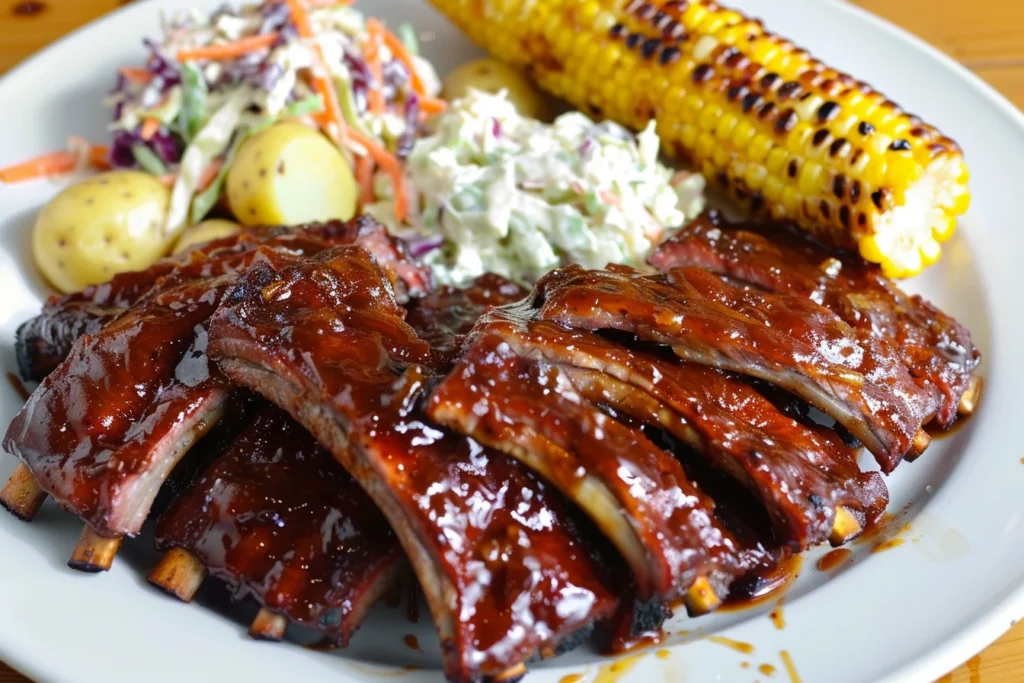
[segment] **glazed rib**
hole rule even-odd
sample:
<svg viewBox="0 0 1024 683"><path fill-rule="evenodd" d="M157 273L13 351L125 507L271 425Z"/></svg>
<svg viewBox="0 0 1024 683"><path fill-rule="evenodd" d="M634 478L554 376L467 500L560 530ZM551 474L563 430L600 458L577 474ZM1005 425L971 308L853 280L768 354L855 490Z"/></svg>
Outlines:
<svg viewBox="0 0 1024 683"><path fill-rule="evenodd" d="M849 327L825 309L801 297L763 294L755 307L754 293L730 286L714 275L694 269L675 269L667 275L645 276L623 266L595 272L569 265L546 276L537 285L538 316L572 328L597 331L613 329L638 336L641 340L670 346L677 355L689 361L763 379L795 393L842 424L872 451L883 470L889 473L912 448L926 415L920 399L922 392L900 365L865 352L849 332Z"/></svg>
<svg viewBox="0 0 1024 683"><path fill-rule="evenodd" d="M382 226L366 216L349 223L337 221L286 228L252 227L238 234L205 243L181 255L163 260L143 271L119 274L110 281L63 297L50 297L40 315L22 324L17 331L15 346L20 372L26 380L41 381L67 357L74 342L84 334L94 334L154 289L171 289L195 277L211 277L229 272L237 268L236 256L265 244L297 252L304 252L309 240L321 240L330 244L345 244L357 242L369 251L387 273L400 299L405 302L410 295L421 296L428 291L430 282L429 271L410 260L402 243L390 236Z"/></svg>
<svg viewBox="0 0 1024 683"><path fill-rule="evenodd" d="M476 329L500 336L516 353L560 365L580 393L589 400L611 406L655 428L667 430L745 486L765 505L781 537L798 551L831 538L837 509L843 506L862 514L861 523L875 519L884 509L889 497L878 473L862 473L856 463L855 454L827 429L808 427L788 418L747 383L714 369L622 345L587 331L570 331L548 321L532 320L533 311L526 305L504 307L489 313Z"/></svg>
<svg viewBox="0 0 1024 683"><path fill-rule="evenodd" d="M94 334L138 301L162 279L180 268L211 254L254 247L255 243L248 238L248 233L212 241L184 255L162 260L142 271L118 274L109 281L65 296L51 296L46 302L40 315L25 322L17 329L15 348L21 375L26 380L41 381L67 357L75 341L84 334Z"/></svg>
<svg viewBox="0 0 1024 683"><path fill-rule="evenodd" d="M616 601L605 586L601 564L594 560L558 495L508 457L433 425L420 411L429 366L437 360L433 350L404 322L404 313L369 255L359 248L337 248L285 269L266 262L250 269L231 301L216 314L211 329L211 354L234 381L259 391L297 418L355 477L389 520L417 572L441 636L446 672L451 680L466 681L516 670L537 650L554 650L563 639L614 611Z"/></svg>
<svg viewBox="0 0 1024 683"><path fill-rule="evenodd" d="M795 294L826 306L863 335L889 340L917 383L932 394L937 406L936 421L947 428L955 419L963 397L971 383L972 374L981 360L967 328L917 295L907 295L875 267L864 263L851 254L824 247L802 232L780 226L752 224L729 224L713 212L687 225L653 252L650 263L662 270L683 266L699 267L772 292Z"/></svg>
<svg viewBox="0 0 1024 683"><path fill-rule="evenodd" d="M430 399L428 414L437 421L517 458L552 482L587 512L632 566L642 597L658 596L669 599L682 596L698 578L708 578L721 596L732 579L744 570L738 545L714 517L714 503L693 486L674 457L655 446L639 431L609 418L578 394L567 376L556 366L523 358L486 324L476 327L466 350L451 373L438 385Z"/></svg>
<svg viewBox="0 0 1024 683"><path fill-rule="evenodd" d="M112 537L137 533L148 513L158 489L178 461L217 420L231 387L206 358L208 320L249 264L265 261L287 262L339 243L348 243L382 230L378 224L356 221L349 224L331 223L308 230L278 230L253 249L231 248L207 258L196 258L166 274L133 306L95 334L82 337L73 345L70 357L46 378L11 424L3 447L26 462L42 489L90 525L101 536Z"/></svg>
<svg viewBox="0 0 1024 683"><path fill-rule="evenodd" d="M93 335L82 337L73 345L70 357L44 380L9 427L3 447L27 464L41 487L63 507L79 516L103 537L137 534L163 481L180 458L219 418L230 388L206 362L206 322L231 283L227 276L211 281L188 285L154 297Z"/></svg>
<svg viewBox="0 0 1024 683"><path fill-rule="evenodd" d="M393 583L405 560L393 531L357 483L303 428L280 410L272 406L262 411L245 431L206 470L159 521L155 532L158 549L182 548L200 560L212 575L228 583L236 597L253 596L262 606L301 625L323 631L334 645L344 645L378 597Z"/></svg>

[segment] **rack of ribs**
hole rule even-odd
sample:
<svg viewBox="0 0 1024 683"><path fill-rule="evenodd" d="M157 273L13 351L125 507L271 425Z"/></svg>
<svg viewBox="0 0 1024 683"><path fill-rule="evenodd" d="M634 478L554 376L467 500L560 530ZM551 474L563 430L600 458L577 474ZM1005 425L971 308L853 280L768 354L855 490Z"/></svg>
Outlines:
<svg viewBox="0 0 1024 683"><path fill-rule="evenodd" d="M691 612L705 612L717 605L700 597L709 585L716 595L724 595L732 580L749 569L734 538L714 517L714 504L690 481L676 459L649 441L641 431L608 417L578 393L561 367L520 357L498 334L489 334L484 324L475 331L464 355L431 396L428 414L439 422L512 455L553 483L588 514L631 565L642 597L658 596L670 600L684 596Z"/></svg>
<svg viewBox="0 0 1024 683"><path fill-rule="evenodd" d="M444 429L426 418L421 407L439 355L404 321L405 313L373 260L360 248L338 247L284 268L268 261L252 267L211 323L210 354L229 378L264 395L302 423L360 483L390 522L419 578L441 638L446 672L451 681L519 675L533 653L553 652L571 635L612 614L617 604L607 578L607 563L598 560L560 496L511 458Z"/></svg>
<svg viewBox="0 0 1024 683"><path fill-rule="evenodd" d="M763 504L792 551L799 551L827 540L844 543L883 512L889 496L878 473L864 473L858 468L853 451L828 429L804 425L786 416L746 382L717 370L639 348L631 348L587 331L569 330L548 321L536 320L536 311L526 302L493 310L475 328L473 340L489 335L507 347L507 352L556 366L581 396L599 405L610 406L653 428L668 431L748 488ZM460 362L461 371L450 374L434 396L458 382L472 381L472 392L486 391L474 380L480 367L471 365L481 351L467 353ZM435 410L452 411L473 403L467 399L458 403L445 396ZM464 424L478 420L462 411L454 417Z"/></svg>
<svg viewBox="0 0 1024 683"><path fill-rule="evenodd" d="M267 407L206 469L159 520L156 529L156 547L169 551L150 575L150 582L188 602L208 572L231 587L237 598L252 596L264 607L250 632L255 637L279 640L288 621L323 631L331 645L344 646L373 604L396 579L406 563L394 533L357 483L303 428L277 407Z"/></svg>
<svg viewBox="0 0 1024 683"><path fill-rule="evenodd" d="M262 244L272 241L278 248L288 248L288 242L300 243L309 236L332 243L359 242L386 268L401 300L407 300L409 296L421 296L430 291L430 276L428 271L410 260L402 243L392 237L376 222L364 217L350 223L335 221L289 228L251 227L238 234L197 245L185 253L165 259L142 271L119 274L106 283L64 296L51 296L46 302L40 315L23 323L16 332L15 348L20 374L27 381L41 381L67 357L74 342L84 334L94 334L157 286L169 287L168 277L195 272L197 262L207 263L214 268L225 261L219 257L253 250Z"/></svg>
<svg viewBox="0 0 1024 683"><path fill-rule="evenodd" d="M805 233L783 226L750 223L730 224L713 211L687 225L653 252L650 263L661 270L684 266L698 267L767 291L805 297L830 309L863 336L888 340L898 351L901 360L918 384L932 395L937 407L935 421L942 427L949 428L959 414L973 413L981 388L981 379L972 374L981 360L968 329L921 297L903 292L874 265L867 264L849 253L825 247Z"/></svg>
<svg viewBox="0 0 1024 683"><path fill-rule="evenodd" d="M921 427L932 403L903 367L887 353L870 353L859 345L849 326L825 308L803 297L756 292L732 285L707 272L691 268L674 269L667 274L645 275L624 266L591 272L575 265L552 271L537 283L534 298L539 308L537 316L569 328L594 331L613 330L634 336L639 340L668 347L684 360L768 381L795 394L839 422L872 452L884 472L891 472L908 453L915 454L927 447L929 438Z"/></svg>
<svg viewBox="0 0 1024 683"><path fill-rule="evenodd" d="M147 516L158 514L157 543L166 554L149 579L187 602L209 572L263 606L249 633L280 640L289 621L321 630L332 644L344 644L408 559L427 599L441 639L445 674L456 683L517 678L533 656L551 657L600 630L610 651L620 651L658 629L678 596L693 615L711 611L785 556L826 541L843 544L878 519L889 498L880 473L860 470L851 443L863 442L885 474L927 448L926 422L948 426L978 400L977 353L966 329L925 302L901 292L874 269L796 235L728 226L713 215L685 227L651 257L660 272L568 266L546 274L531 292L490 273L461 288L432 288L428 271L408 260L403 246L372 219L246 231L79 293L48 301L41 315L20 328L16 347L23 374L42 381L7 431L3 447L23 461L0 493L0 503L29 520L47 494L87 524L70 565L95 572L109 567L122 537L136 534ZM837 421L833 430L809 420L810 405Z"/></svg>
<svg viewBox="0 0 1024 683"><path fill-rule="evenodd" d="M0 501L24 518L31 518L47 494L87 523L69 565L87 572L108 570L123 536L137 534L162 483L195 442L218 421L232 388L206 355L208 321L224 296L232 289L243 271L255 262L291 262L337 244L363 243L383 258L387 273L406 290L396 268L389 268L401 254L389 247L391 240L379 225L367 219L346 223L327 223L305 229L281 229L191 258L161 275L141 298L97 332L80 337L73 344L68 358L43 380L8 429L3 448L22 459L22 464L0 494ZM413 278L407 288L419 287L423 282ZM402 269L410 278L415 269Z"/></svg>

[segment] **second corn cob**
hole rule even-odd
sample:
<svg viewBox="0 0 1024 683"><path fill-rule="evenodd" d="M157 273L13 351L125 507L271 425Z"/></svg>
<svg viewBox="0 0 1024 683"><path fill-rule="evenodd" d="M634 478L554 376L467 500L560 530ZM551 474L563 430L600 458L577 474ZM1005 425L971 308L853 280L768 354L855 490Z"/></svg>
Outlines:
<svg viewBox="0 0 1024 683"><path fill-rule="evenodd" d="M940 243L948 239L969 203L968 174L959 145L867 85L820 63L790 42L766 31L762 23L708 0L432 0L469 35L497 57L530 73L543 87L595 117L612 119L640 130L653 117L667 152L688 161L756 213L795 222L827 243L858 250L865 259L881 264L889 277L909 277L939 259Z"/></svg>

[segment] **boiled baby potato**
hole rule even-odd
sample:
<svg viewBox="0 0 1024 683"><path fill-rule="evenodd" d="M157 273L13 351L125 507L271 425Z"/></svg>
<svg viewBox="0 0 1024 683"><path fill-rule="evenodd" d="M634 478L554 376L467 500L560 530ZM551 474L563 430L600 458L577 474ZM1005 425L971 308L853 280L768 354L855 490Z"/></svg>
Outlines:
<svg viewBox="0 0 1024 683"><path fill-rule="evenodd" d="M173 253L177 254L187 251L200 244L236 234L241 231L241 226L231 221L220 219L210 219L196 224L188 228L183 232L175 245Z"/></svg>
<svg viewBox="0 0 1024 683"><path fill-rule="evenodd" d="M227 198L232 211L242 225L288 225L334 219L348 220L355 212L357 189L351 168L339 149L320 133L300 123L285 122L276 124L253 136L243 144L230 168L227 179Z"/></svg>
<svg viewBox="0 0 1024 683"><path fill-rule="evenodd" d="M33 255L39 270L59 290L66 293L80 290L89 285L105 282L118 273L144 269L165 255L173 239L164 234L164 224L171 192L153 176L139 171L113 171L90 177L63 190L39 214L32 235Z"/></svg>
<svg viewBox="0 0 1024 683"><path fill-rule="evenodd" d="M550 115L548 104L544 97L523 74L500 62L485 58L465 64L452 72L444 79L442 94L444 99L451 101L464 97L472 89L494 94L506 89L508 99L522 116L545 121Z"/></svg>

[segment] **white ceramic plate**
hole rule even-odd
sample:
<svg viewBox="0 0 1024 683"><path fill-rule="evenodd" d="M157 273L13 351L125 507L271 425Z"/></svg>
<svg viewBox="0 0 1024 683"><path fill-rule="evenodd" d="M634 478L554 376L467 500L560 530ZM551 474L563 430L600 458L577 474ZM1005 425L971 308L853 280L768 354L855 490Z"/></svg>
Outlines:
<svg viewBox="0 0 1024 683"><path fill-rule="evenodd" d="M986 85L926 45L849 5L821 0L734 0L735 4L814 51L820 58L873 83L962 143L972 170L975 202L940 264L906 286L921 292L969 326L984 356L985 394L980 413L954 435L934 444L918 462L902 466L889 480L892 512L902 514L904 545L873 555L869 544L855 545L853 562L827 575L814 567L821 552L809 554L799 578L784 596L785 629L777 629L768 615L776 601L751 610L678 620L661 656L651 650L629 661L624 681L765 681L764 664L787 676L779 652L787 651L804 682L926 681L944 673L998 637L1024 610L1024 529L1019 491L1024 490L1024 453L1018 437L1024 364L1010 357L1024 333L1020 293L1024 288L1024 232L1020 227L1020 160L1024 158L1024 117ZM126 544L109 575L81 575L64 566L82 525L49 502L32 525L0 513L0 658L39 680L67 682L292 681L364 681L392 675L409 682L441 679L436 638L429 623L410 624L399 610L378 608L345 652L332 654L253 642L243 634L254 607L227 604L216 581L207 581L197 604L182 605L149 588L143 577L156 560L147 537ZM187 0L138 3L81 30L27 62L0 82L0 164L59 148L72 133L102 140L107 113L99 103L117 67L142 61L141 37L158 33L157 8L185 8ZM0 189L0 362L4 371L15 369L11 339L17 324L36 313L46 290L32 267L27 244L33 216L58 187L46 182ZM411 21L425 37L424 50L443 72L477 54L467 41L421 0L376 0L362 4L389 21ZM607 662L585 649L532 668L529 683L553 682L575 673L593 680ZM0 385L0 424L5 427L21 404L14 391ZM703 637L712 634L751 644L756 650L746 654ZM408 633L416 634L425 655L402 644ZM0 477L6 479L15 461L0 456Z"/></svg>

